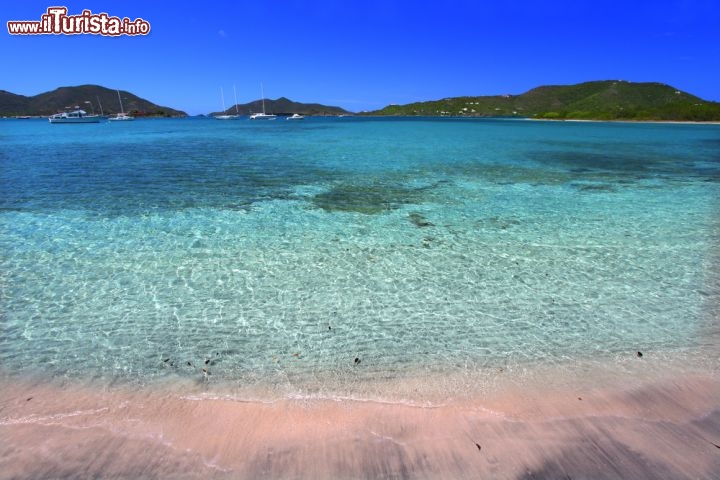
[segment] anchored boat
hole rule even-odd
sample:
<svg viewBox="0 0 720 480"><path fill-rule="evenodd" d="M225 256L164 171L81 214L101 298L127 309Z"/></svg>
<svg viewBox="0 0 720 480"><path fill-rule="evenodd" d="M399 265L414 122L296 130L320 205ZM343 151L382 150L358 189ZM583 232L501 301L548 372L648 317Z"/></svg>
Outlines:
<svg viewBox="0 0 720 480"><path fill-rule="evenodd" d="M266 114L265 110L264 93L263 87L261 83L262 111L263 109L262 113L255 113L250 116L250 120L275 120L277 117L273 114Z"/></svg>
<svg viewBox="0 0 720 480"><path fill-rule="evenodd" d="M49 123L65 124L86 123L99 123L101 117L97 115L89 115L84 110L79 109L71 111L55 114L49 117Z"/></svg>
<svg viewBox="0 0 720 480"><path fill-rule="evenodd" d="M120 106L121 112L117 114L116 115L115 117L111 117L107 120L116 121L131 121L135 119L136 118L125 113L124 112L119 90L117 90Z"/></svg>

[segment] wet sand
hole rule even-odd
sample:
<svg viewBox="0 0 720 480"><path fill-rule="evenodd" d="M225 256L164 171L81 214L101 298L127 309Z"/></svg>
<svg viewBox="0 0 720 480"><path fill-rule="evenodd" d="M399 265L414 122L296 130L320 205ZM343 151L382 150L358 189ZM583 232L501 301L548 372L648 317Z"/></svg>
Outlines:
<svg viewBox="0 0 720 480"><path fill-rule="evenodd" d="M69 385L58 386L5 379L0 387L0 479L65 478L111 478L246 479L269 478L298 479L410 479L487 478L510 479L606 478L610 479L715 478L720 470L720 380L713 374L675 375L646 382L630 378L596 388L581 387L573 391L510 386L485 398L462 398L429 407L355 400L279 400L267 403L205 398L147 389L130 391L119 388L92 389Z"/></svg>

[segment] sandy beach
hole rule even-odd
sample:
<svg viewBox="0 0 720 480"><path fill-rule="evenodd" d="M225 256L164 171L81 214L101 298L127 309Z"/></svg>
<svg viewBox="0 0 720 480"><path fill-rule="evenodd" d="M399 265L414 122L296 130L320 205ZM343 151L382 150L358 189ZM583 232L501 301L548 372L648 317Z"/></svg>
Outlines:
<svg viewBox="0 0 720 480"><path fill-rule="evenodd" d="M427 406L371 401L319 399L288 399L264 402L250 402L158 390L113 388L97 389L69 385L57 386L4 379L0 393L0 479L64 478L228 478L237 479L274 478L350 479L519 478L553 479L560 478L715 478L720 466L720 382L713 373L684 375L655 376L651 379L625 378L594 388L580 381L576 390L515 384L481 398L448 398L446 402Z"/></svg>

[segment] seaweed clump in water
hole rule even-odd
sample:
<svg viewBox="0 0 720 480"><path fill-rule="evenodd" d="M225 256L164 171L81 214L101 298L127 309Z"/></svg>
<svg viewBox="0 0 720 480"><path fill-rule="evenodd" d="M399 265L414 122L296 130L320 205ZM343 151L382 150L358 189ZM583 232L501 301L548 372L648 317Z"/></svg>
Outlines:
<svg viewBox="0 0 720 480"><path fill-rule="evenodd" d="M339 185L326 192L313 196L313 203L318 207L329 212L337 211L346 212L355 212L365 214L376 214L398 209L404 205L422 203L424 191L432 187L410 188L394 185L373 184L369 185L352 185Z"/></svg>

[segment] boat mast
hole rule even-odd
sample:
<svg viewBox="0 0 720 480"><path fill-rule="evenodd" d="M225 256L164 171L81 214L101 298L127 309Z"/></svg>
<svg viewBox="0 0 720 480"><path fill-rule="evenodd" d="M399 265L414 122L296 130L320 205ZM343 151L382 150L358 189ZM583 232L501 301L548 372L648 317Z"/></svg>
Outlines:
<svg viewBox="0 0 720 480"><path fill-rule="evenodd" d="M235 85L233 85L234 98L235 102L236 115L239 115L238 106L237 98L236 93Z"/></svg>
<svg viewBox="0 0 720 480"><path fill-rule="evenodd" d="M261 91L262 105L263 115L265 115L265 109L264 94L263 85L261 82Z"/></svg>
<svg viewBox="0 0 720 480"><path fill-rule="evenodd" d="M124 114L124 112L122 103L120 94L119 89L117 90L120 106L121 110L121 114L125 115Z"/></svg>
<svg viewBox="0 0 720 480"><path fill-rule="evenodd" d="M223 115L225 115L225 108L224 99L224 95L222 87L220 87L221 97L222 104L223 110Z"/></svg>
<svg viewBox="0 0 720 480"><path fill-rule="evenodd" d="M99 96L96 96L96 97L98 101L101 112L101 116L104 116L104 114L101 102L100 101Z"/></svg>

